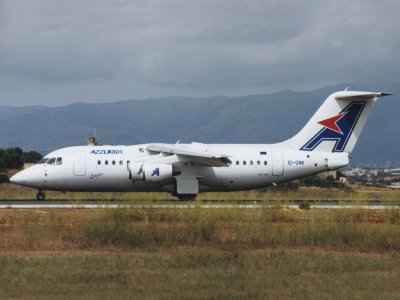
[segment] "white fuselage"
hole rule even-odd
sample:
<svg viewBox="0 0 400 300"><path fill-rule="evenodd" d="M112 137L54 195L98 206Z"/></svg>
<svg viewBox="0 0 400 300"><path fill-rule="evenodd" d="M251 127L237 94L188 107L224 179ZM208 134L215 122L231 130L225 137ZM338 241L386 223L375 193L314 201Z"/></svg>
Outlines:
<svg viewBox="0 0 400 300"><path fill-rule="evenodd" d="M148 161L150 156L151 161L179 160L176 155L152 154L146 150L147 144L128 146L81 146L64 148L46 155L47 158L61 158L61 164L51 163L45 163L37 164L15 175L13 181L19 184L41 190L82 191L164 191L173 193L174 187L174 181L173 177L157 182L135 181L130 179L128 166L129 162L138 161ZM183 160L179 164L180 176L197 178L199 186L199 192L210 191L224 191L253 189L266 187L296 178L305 176L344 166L348 161L336 166L328 165L330 152L309 152L286 149L281 149L275 145L217 144L207 145L210 152L228 154L231 162L228 166L219 167L199 165L193 162ZM187 144L183 146L196 148L197 144Z"/></svg>

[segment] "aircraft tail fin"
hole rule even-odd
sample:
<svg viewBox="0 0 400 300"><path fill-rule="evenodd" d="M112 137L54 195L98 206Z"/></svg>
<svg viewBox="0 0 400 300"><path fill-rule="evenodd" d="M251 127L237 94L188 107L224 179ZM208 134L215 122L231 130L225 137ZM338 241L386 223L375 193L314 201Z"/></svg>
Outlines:
<svg viewBox="0 0 400 300"><path fill-rule="evenodd" d="M340 152L351 153L356 143L367 120L369 113L379 97L387 96L392 94L384 93L353 91L341 91L332 94L328 97L303 128L295 136L284 142L294 148L304 151L320 151L336 153Z"/></svg>

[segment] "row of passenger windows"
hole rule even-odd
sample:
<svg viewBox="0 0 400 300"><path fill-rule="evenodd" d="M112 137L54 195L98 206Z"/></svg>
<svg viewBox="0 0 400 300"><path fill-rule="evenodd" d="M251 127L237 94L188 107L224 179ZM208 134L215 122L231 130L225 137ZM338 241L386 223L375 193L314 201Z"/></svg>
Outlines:
<svg viewBox="0 0 400 300"><path fill-rule="evenodd" d="M256 161L256 163L255 161L256 165L260 166L262 162L260 161ZM245 159L243 162L242 160L242 165L247 165L247 161ZM249 165L254 165L254 163L251 159L251 161L249 161ZM263 165L265 165L265 167L268 163L267 161L263 161ZM240 161L236 161L236 165L240 165Z"/></svg>
<svg viewBox="0 0 400 300"><path fill-rule="evenodd" d="M56 165L61 165L62 163L62 158L60 157L56 157L58 158L52 157L54 158L44 158L40 160L37 164L41 164Z"/></svg>
<svg viewBox="0 0 400 300"><path fill-rule="evenodd" d="M105 160L104 163L104 165L115 165L120 164L118 165L123 165L123 160L121 160L118 162L114 160L110 161L110 162L107 160ZM99 159L97 162L98 165L101 165L102 163L101 159L100 161Z"/></svg>
<svg viewBox="0 0 400 300"><path fill-rule="evenodd" d="M123 165L123 161L121 160L118 162L114 160L110 161L106 160L104 161L104 165L115 165L120 164L118 165ZM257 161L255 162L251 160L250 162L249 160L249 165L256 165L260 166L263 162L264 167L265 166L269 165L267 161L260 162L262 161ZM103 162L100 160L98 160L97 163L98 165L102 165ZM247 165L247 161L243 160L245 161L242 161L242 165ZM236 161L236 165L240 165L240 161ZM190 163L193 165L194 165L194 163ZM187 163L184 164L187 165Z"/></svg>
<svg viewBox="0 0 400 300"><path fill-rule="evenodd" d="M45 164L45 163L49 165L61 165L62 163L62 158L60 157L56 157L58 158L52 157L54 158L44 158L40 160L37 164ZM120 164L118 165L123 165L123 160L116 161L114 160L111 161L105 160L103 165L115 165ZM249 165L256 165L261 166L262 162L258 160L259 161L253 162L253 160L249 161ZM242 160L242 165L247 165L247 161L245 159L243 162ZM102 165L103 161L99 160L97 162L98 165ZM267 161L263 161L263 166L264 164L265 166L268 164ZM240 165L240 161L236 160L236 165ZM187 163L184 164L187 165Z"/></svg>

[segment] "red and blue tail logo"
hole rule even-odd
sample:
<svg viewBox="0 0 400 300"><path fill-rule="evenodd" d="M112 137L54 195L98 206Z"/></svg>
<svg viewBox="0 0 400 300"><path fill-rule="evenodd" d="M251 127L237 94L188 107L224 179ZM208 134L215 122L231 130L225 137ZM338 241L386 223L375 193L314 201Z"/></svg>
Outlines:
<svg viewBox="0 0 400 300"><path fill-rule="evenodd" d="M319 132L300 148L300 150L311 151L315 149L318 145L324 141L335 141L335 143L332 152L343 152L350 137L365 106L366 102L352 102L347 106L337 115L317 122L323 126L323 127Z"/></svg>

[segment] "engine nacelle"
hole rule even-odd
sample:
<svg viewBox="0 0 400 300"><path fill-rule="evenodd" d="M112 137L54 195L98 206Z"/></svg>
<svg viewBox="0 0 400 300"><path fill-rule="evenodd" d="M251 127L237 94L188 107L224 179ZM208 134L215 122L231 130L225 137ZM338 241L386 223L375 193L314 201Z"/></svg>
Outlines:
<svg viewBox="0 0 400 300"><path fill-rule="evenodd" d="M129 164L130 179L133 181L141 181L156 182L164 180L173 177L173 169L172 165L166 164L156 164L146 163L134 162Z"/></svg>
<svg viewBox="0 0 400 300"><path fill-rule="evenodd" d="M145 181L155 182L164 180L172 177L173 175L173 170L172 165L166 164L145 164L143 165L144 175Z"/></svg>
<svg viewBox="0 0 400 300"><path fill-rule="evenodd" d="M130 163L128 162L129 179L130 179L133 181L144 181L143 163L140 163L136 162Z"/></svg>

